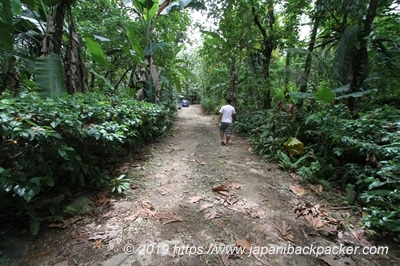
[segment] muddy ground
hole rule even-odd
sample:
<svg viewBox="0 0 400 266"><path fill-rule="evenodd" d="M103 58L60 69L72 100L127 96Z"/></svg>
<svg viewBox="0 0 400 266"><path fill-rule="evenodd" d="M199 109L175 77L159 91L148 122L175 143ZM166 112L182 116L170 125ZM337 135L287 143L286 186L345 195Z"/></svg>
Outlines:
<svg viewBox="0 0 400 266"><path fill-rule="evenodd" d="M200 106L193 105L178 111L179 117L170 136L148 147L120 166L118 170L132 178L130 190L123 194L113 195L100 191L76 196L75 204L79 205L79 212L66 215L64 223L50 225L36 237L31 237L28 232L12 227L1 229L1 252L10 258L11 265L102 265L106 266L123 265L367 265L400 265L398 243L369 241L365 232L360 228L359 217L349 208L340 205L340 198L334 193L326 191L321 187L308 185L298 176L281 171L276 164L266 162L253 153L251 146L247 139L236 134L232 138L229 146L220 146L216 116L202 114ZM377 250L390 244L388 254L361 254L369 250L374 253L386 253L385 249Z"/></svg>

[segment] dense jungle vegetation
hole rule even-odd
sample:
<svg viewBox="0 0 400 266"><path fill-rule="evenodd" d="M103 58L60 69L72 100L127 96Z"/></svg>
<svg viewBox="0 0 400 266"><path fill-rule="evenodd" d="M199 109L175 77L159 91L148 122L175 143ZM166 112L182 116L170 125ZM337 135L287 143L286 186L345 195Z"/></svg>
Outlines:
<svg viewBox="0 0 400 266"><path fill-rule="evenodd" d="M82 1L66 0L3 0L0 5L0 186L0 207L4 213L15 213L20 217L29 217L32 234L38 233L41 224L62 219L64 202L80 189L109 187L112 192L121 192L129 187L129 175L107 171L111 165L165 134L174 122L176 105L182 98L201 103L204 110L216 114L225 97L231 97L238 113L235 131L249 136L260 156L277 161L282 168L337 194L342 203L362 213L364 227L371 233L378 232L400 237L400 30L399 1L379 0L344 1L330 0L303 1L247 0L204 1L142 0L135 1L105 0Z"/></svg>

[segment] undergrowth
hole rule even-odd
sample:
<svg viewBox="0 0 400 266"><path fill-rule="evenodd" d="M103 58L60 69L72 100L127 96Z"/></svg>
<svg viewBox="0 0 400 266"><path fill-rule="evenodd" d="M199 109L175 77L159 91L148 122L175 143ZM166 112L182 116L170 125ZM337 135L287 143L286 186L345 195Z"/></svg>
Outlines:
<svg viewBox="0 0 400 266"><path fill-rule="evenodd" d="M342 104L332 105L324 104L319 106L315 103L303 106L300 111L291 106L276 108L272 110L238 114L238 123L235 129L249 136L253 143L254 147L261 156L277 161L283 170L295 172L310 182L322 184L326 188L334 186L345 192L343 202L348 205L358 205L363 209L363 224L369 231L388 232L400 236L400 178L400 111L390 106L385 106L360 114L358 119L353 119L349 116L347 108ZM295 137L305 144L304 154L290 157L284 144L290 137Z"/></svg>
<svg viewBox="0 0 400 266"><path fill-rule="evenodd" d="M40 214L44 208L37 210L37 200L43 195L54 199L43 207L55 215L63 199L71 195L73 191L90 188L108 188L112 191L121 192L129 188L129 183L124 173L116 174L107 172L108 167L144 145L161 137L166 134L174 119L175 113L163 106L139 101L123 96L106 96L102 94L78 94L57 99L42 99L29 92L14 98L3 95L0 99L0 144L1 148L0 163L0 209L13 208L18 216L29 218L32 233L36 234L42 222L53 218L49 216L44 217Z"/></svg>

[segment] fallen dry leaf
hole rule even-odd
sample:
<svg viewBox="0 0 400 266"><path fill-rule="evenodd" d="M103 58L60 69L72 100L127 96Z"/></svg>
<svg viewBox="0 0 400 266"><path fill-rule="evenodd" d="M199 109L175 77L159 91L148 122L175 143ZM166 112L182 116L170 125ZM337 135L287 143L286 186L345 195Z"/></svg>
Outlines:
<svg viewBox="0 0 400 266"><path fill-rule="evenodd" d="M167 220L163 222L163 225L176 222L183 222L183 220L181 217L170 211L166 211L164 212L155 214L154 217L159 220Z"/></svg>
<svg viewBox="0 0 400 266"><path fill-rule="evenodd" d="M226 252L225 252L221 254L221 258L224 266L230 266L229 258L229 254Z"/></svg>
<svg viewBox="0 0 400 266"><path fill-rule="evenodd" d="M237 201L238 203L238 200L236 196L228 196L230 197L225 197L225 201L228 205L232 205L236 203Z"/></svg>
<svg viewBox="0 0 400 266"><path fill-rule="evenodd" d="M282 221L280 225L278 225L275 221L274 223L279 234L282 239L286 241L293 241L294 236L293 235L291 231L291 227L290 225L285 222L287 221Z"/></svg>
<svg viewBox="0 0 400 266"><path fill-rule="evenodd" d="M302 179L301 176L298 176L300 175L293 173L288 174L294 179L297 180L301 180Z"/></svg>
<svg viewBox="0 0 400 266"><path fill-rule="evenodd" d="M312 190L318 194L321 194L323 191L323 186L320 184L316 185L312 185L310 186Z"/></svg>
<svg viewBox="0 0 400 266"><path fill-rule="evenodd" d="M190 197L188 200L189 203L195 203L201 200L203 198L200 196L193 196L195 197Z"/></svg>
<svg viewBox="0 0 400 266"><path fill-rule="evenodd" d="M220 194L228 197L232 195L229 193L229 192L221 190L222 191L216 191Z"/></svg>
<svg viewBox="0 0 400 266"><path fill-rule="evenodd" d="M100 247L101 242L99 240L95 240L94 243L96 249Z"/></svg>
<svg viewBox="0 0 400 266"><path fill-rule="evenodd" d="M212 188L212 191L217 191L215 192L224 191L229 191L229 188L228 187L224 185L222 185Z"/></svg>
<svg viewBox="0 0 400 266"><path fill-rule="evenodd" d="M293 192L295 195L300 196L304 195L306 191L304 188L298 185L290 185L289 188L289 190Z"/></svg>
<svg viewBox="0 0 400 266"><path fill-rule="evenodd" d="M130 189L137 189L140 187L136 184L131 183L130 185Z"/></svg>
<svg viewBox="0 0 400 266"><path fill-rule="evenodd" d="M204 212L204 215L206 220L210 220L221 217L221 214L214 208L212 209L208 209L208 210Z"/></svg>
<svg viewBox="0 0 400 266"><path fill-rule="evenodd" d="M110 198L108 193L106 192L101 192L91 197L91 200L94 202L95 206L99 206L110 202Z"/></svg>
<svg viewBox="0 0 400 266"><path fill-rule="evenodd" d="M255 209L249 208L251 209L247 209L246 212L251 218L256 218L260 219L261 218L265 215L265 211L261 210L256 211Z"/></svg>
<svg viewBox="0 0 400 266"><path fill-rule="evenodd" d="M82 235L72 234L71 237L71 239L88 239L89 237L89 235L87 234Z"/></svg>
<svg viewBox="0 0 400 266"><path fill-rule="evenodd" d="M236 240L235 242L236 246L243 247L247 250L250 251L251 249L251 245L249 241L245 239L239 239L241 240Z"/></svg>
<svg viewBox="0 0 400 266"><path fill-rule="evenodd" d="M321 218L319 217L313 217L309 215L308 215L304 217L306 218L306 220L315 228L319 228L324 226L325 224Z"/></svg>
<svg viewBox="0 0 400 266"><path fill-rule="evenodd" d="M214 207L214 204L212 203L206 203L200 206L200 211L203 211L208 208L213 207Z"/></svg>
<svg viewBox="0 0 400 266"><path fill-rule="evenodd" d="M125 218L124 219L125 222L131 221L135 221L140 215L143 218L148 218L154 216L154 212L149 209L143 209L139 210L133 214Z"/></svg>
<svg viewBox="0 0 400 266"><path fill-rule="evenodd" d="M141 204L142 208L145 209L154 210L154 209L153 205L146 201L142 201Z"/></svg>
<svg viewBox="0 0 400 266"><path fill-rule="evenodd" d="M233 195L230 195L230 194L223 191L219 191L217 192L225 196L223 197L216 197L216 201L213 203L217 203L226 206L236 204L234 203L238 202L237 196Z"/></svg>

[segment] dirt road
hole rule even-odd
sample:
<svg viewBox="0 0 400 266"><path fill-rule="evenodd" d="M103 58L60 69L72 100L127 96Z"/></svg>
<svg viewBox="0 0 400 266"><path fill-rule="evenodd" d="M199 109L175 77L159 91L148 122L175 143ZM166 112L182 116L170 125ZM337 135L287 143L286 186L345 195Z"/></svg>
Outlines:
<svg viewBox="0 0 400 266"><path fill-rule="evenodd" d="M280 171L275 164L268 164L252 153L251 146L245 138L233 135L230 146L220 146L216 117L202 114L200 107L193 105L178 111L179 118L171 135L160 142L152 145L129 161L120 166L120 170L133 178L130 190L122 196L110 196L99 193L96 197L89 196L91 210L78 216L62 229L56 228L41 233L39 237L25 241L19 258L15 258L14 265L101 265L105 266L126 265L386 265L400 263L397 259L390 255L361 255L360 248L372 246L365 239L362 231L352 224L352 210L340 210L332 208L333 203L317 195L325 193L318 186L310 188L296 176ZM353 253L349 248L357 248Z"/></svg>

